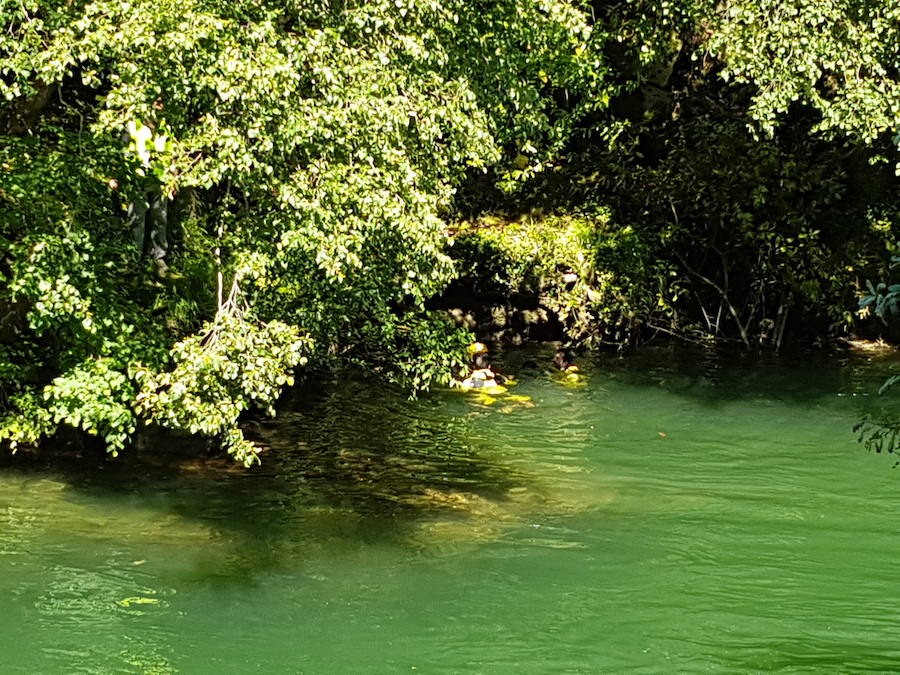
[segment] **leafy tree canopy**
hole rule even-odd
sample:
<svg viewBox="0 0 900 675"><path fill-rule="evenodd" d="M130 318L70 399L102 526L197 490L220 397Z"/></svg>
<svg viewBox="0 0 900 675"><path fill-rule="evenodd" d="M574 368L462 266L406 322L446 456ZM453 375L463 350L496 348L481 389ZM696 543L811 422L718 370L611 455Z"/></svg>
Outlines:
<svg viewBox="0 0 900 675"><path fill-rule="evenodd" d="M299 366L354 362L417 389L449 381L464 362L463 346L471 337L427 304L461 274L450 231L459 190L478 176L508 196L580 152L585 138L602 140L589 202L601 208L586 216L549 222L535 237L549 259L527 269L573 267L573 226L588 277L602 286L558 290L555 302L581 337L658 306L670 322L691 281L675 272L686 269L733 314L742 338L775 298L839 296L854 271L841 252L860 250L877 259L892 227L848 244L827 221L831 205L844 197L840 158L830 149L821 153L836 170L826 178L807 152L819 141L869 146L885 157L897 145L900 108L896 54L900 10L894 3L841 0L685 0L593 2L554 0L0 0L0 410L0 441L32 444L65 423L103 437L112 452L122 449L139 425L149 423L219 438L240 461L255 461L255 448L236 430L237 417L249 407L268 409ZM747 103L727 108L727 120L667 111L668 121L645 106L642 119L617 112L616 104L645 85L664 90L676 79L712 81L718 99L745 97ZM126 214L168 203L168 239L164 265L141 254ZM726 246L735 233L743 293L722 293L723 281L704 268L703 240ZM777 139L780 129L798 135L797 113L820 141ZM495 248L514 258L523 247L485 237L474 249ZM800 216L780 189L786 184L814 208ZM664 148L652 162L641 146L649 134ZM580 312L581 297L595 304Z"/></svg>
<svg viewBox="0 0 900 675"><path fill-rule="evenodd" d="M455 275L443 216L464 173L494 167L522 170L510 160L536 165L560 149L575 121L601 98L605 72L586 13L565 2L429 2L402 0L368 2L67 1L2 2L0 93L8 102L0 115L10 139L2 148L2 227L7 263L6 303L25 315L7 352L5 392L10 412L0 434L14 441L34 441L62 421L104 435L111 448L120 448L139 418L179 429L224 435L239 458L251 461L252 449L233 432L238 413L251 404L271 405L280 385L307 355L320 362L338 356L357 360L417 387L450 379L468 335L425 311L425 303ZM157 279L131 243L122 214L109 207L109 179L116 180L124 204L145 198L144 164L153 168L165 196L175 199L181 216L164 279ZM100 380L115 385L116 410L100 408L70 391L97 389ZM137 155L122 148L120 135L126 129L149 129ZM25 373L27 363L40 363L44 372Z"/></svg>

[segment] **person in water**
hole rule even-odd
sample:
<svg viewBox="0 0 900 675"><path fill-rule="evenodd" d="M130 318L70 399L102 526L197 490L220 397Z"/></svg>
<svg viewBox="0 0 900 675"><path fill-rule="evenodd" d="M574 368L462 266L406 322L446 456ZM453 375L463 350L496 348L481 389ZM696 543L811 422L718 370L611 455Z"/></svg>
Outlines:
<svg viewBox="0 0 900 675"><path fill-rule="evenodd" d="M574 357L570 349L566 348L559 348L556 353L553 360L554 366L562 373L564 384L575 385L582 385L582 378L579 368L574 362Z"/></svg>
<svg viewBox="0 0 900 675"><path fill-rule="evenodd" d="M472 369L468 377L458 384L462 389L471 392L474 396L474 402L483 405L491 405L499 401L503 403L499 410L500 413L509 413L520 407L531 408L534 404L529 396L510 394L507 388L516 384L514 380L494 371L489 363L487 347L483 343L477 342L468 346L468 352L472 360Z"/></svg>
<svg viewBox="0 0 900 675"><path fill-rule="evenodd" d="M494 372L490 365L488 357L488 348L482 343L476 342L469 345L467 349L472 359L472 370L469 375L462 383L463 388L479 389L482 388L495 388L500 387L508 380L503 375Z"/></svg>
<svg viewBox="0 0 900 675"><path fill-rule="evenodd" d="M579 372L578 366L574 364L574 358L570 349L564 348L559 348L554 357L553 362L557 369L565 373L575 373Z"/></svg>

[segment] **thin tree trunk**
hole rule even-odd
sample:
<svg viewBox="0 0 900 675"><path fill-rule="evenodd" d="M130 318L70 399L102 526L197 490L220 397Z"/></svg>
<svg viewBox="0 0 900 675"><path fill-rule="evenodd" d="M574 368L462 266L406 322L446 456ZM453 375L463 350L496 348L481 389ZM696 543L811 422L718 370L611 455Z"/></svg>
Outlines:
<svg viewBox="0 0 900 675"><path fill-rule="evenodd" d="M792 292L788 291L786 299L783 294L776 317L775 342L775 348L776 352L780 351L789 311L792 304Z"/></svg>
<svg viewBox="0 0 900 675"><path fill-rule="evenodd" d="M674 254L689 273L710 286L718 292L724 304L733 318L739 330L742 341L749 350L749 340L746 328L740 317L739 313L730 300L725 289L724 289L715 282L701 274L695 271L689 266L681 255L673 251Z"/></svg>
<svg viewBox="0 0 900 675"><path fill-rule="evenodd" d="M0 125L5 134L13 136L23 136L29 133L34 123L50 102L51 98L58 88L57 84L47 84L40 81L34 83L35 92L29 96L14 103L4 116Z"/></svg>

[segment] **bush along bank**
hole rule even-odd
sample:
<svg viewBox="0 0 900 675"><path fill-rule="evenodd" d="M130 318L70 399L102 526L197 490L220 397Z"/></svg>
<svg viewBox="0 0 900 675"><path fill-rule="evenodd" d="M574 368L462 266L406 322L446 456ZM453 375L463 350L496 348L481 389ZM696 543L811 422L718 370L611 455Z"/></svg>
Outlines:
<svg viewBox="0 0 900 675"><path fill-rule="evenodd" d="M653 251L632 228L615 227L607 210L597 209L589 213L565 215L527 214L518 218L484 216L458 224L451 253L458 267L458 277L435 303L450 312L456 321L474 331L480 339L514 346L529 341L556 341L587 348L623 348L636 343L640 335L655 330L670 331L676 318L674 307L680 289L671 283L675 273L673 267L654 257Z"/></svg>
<svg viewBox="0 0 900 675"><path fill-rule="evenodd" d="M779 215L780 202L729 231L717 209L726 209L726 200L707 206L717 223L709 228L706 246L699 230L671 217L673 204L687 201L686 195L672 192L668 203L670 219L666 220L662 204L657 211L647 208L636 226L619 226L609 207L583 207L576 213L544 215L537 210L519 217L483 216L458 223L450 252L458 267L457 277L433 303L484 341L513 346L535 341L555 341L579 348L623 350L659 336L708 345L722 343L777 350L792 343L827 344L847 337L898 342L896 314L884 311L896 302L896 287L877 280L888 277L889 260L897 260L896 211L874 208L855 215L847 208L835 212L855 219L855 231L835 238L830 219L810 226L805 219L795 235L782 234L786 228L771 222L779 218L796 219L790 211ZM699 177L694 188L714 192L715 186ZM741 209L740 196L734 196L728 208ZM700 211L685 217L702 219ZM616 208L626 215L621 199Z"/></svg>

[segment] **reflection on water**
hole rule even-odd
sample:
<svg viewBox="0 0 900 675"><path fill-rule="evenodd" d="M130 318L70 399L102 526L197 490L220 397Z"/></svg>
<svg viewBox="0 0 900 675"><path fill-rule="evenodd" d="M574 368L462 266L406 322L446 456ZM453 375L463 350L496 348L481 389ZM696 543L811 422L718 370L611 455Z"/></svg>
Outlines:
<svg viewBox="0 0 900 675"><path fill-rule="evenodd" d="M263 466L247 471L213 460L175 460L168 454L94 464L15 457L0 462L0 636L27 649L4 650L4 672L380 672L399 669L480 672L643 670L889 669L898 656L891 636L898 605L893 583L898 475L883 460L856 447L850 427L863 412L887 409L897 402L872 395L897 360L811 355L792 358L650 348L631 358L584 363L588 387L563 388L542 370L551 353L509 352L503 370L521 374L519 391L534 398L536 407L503 411L450 391L413 399L369 380L353 379L291 394L278 417L247 430L267 447Z"/></svg>

